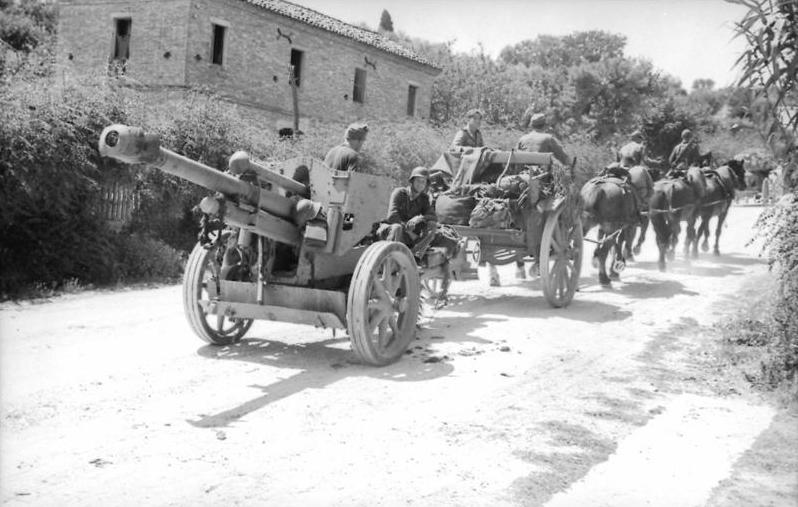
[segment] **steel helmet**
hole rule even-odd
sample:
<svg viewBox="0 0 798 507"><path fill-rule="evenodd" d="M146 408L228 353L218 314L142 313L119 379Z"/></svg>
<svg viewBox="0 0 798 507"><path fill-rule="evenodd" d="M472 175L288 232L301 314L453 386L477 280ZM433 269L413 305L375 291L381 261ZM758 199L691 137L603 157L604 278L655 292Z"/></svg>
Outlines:
<svg viewBox="0 0 798 507"><path fill-rule="evenodd" d="M411 172L408 179L409 182L413 180L413 178L420 177L424 177L429 182L429 171L425 167L421 166L416 166Z"/></svg>
<svg viewBox="0 0 798 507"><path fill-rule="evenodd" d="M314 219L321 213L321 204L307 199L300 199L295 205L293 215L294 223L299 226L303 226L309 221Z"/></svg>

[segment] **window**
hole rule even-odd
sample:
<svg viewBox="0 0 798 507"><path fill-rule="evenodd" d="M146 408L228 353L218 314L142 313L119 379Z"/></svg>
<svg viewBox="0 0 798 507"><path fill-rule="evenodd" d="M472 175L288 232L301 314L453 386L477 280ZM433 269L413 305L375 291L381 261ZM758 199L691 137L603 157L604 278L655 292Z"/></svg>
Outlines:
<svg viewBox="0 0 798 507"><path fill-rule="evenodd" d="M407 108L407 116L415 116L416 100L416 96L418 87L414 85L409 85L408 89Z"/></svg>
<svg viewBox="0 0 798 507"><path fill-rule="evenodd" d="M115 22L115 31L114 46L113 59L124 61L128 60L130 55L130 40L132 20L129 18L118 18L114 20Z"/></svg>
<svg viewBox="0 0 798 507"><path fill-rule="evenodd" d="M303 51L293 49L291 50L290 65L292 66L296 85L297 87L301 87L301 76L303 55Z"/></svg>
<svg viewBox="0 0 798 507"><path fill-rule="evenodd" d="M222 65L223 61L224 43L226 27L218 24L212 24L213 32L211 61L213 64Z"/></svg>
<svg viewBox="0 0 798 507"><path fill-rule="evenodd" d="M352 97L354 102L360 103L364 103L366 86L366 71L362 69L357 68L355 71L355 75L353 91Z"/></svg>

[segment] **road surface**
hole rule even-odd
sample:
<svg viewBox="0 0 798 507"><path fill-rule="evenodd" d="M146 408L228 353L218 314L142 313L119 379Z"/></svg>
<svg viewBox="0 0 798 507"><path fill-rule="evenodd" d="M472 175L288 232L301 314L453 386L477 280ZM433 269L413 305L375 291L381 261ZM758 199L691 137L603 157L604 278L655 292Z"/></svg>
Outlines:
<svg viewBox="0 0 798 507"><path fill-rule="evenodd" d="M638 259L610 289L600 287L586 257L580 291L568 309L548 308L537 281L515 281L512 266L500 268L505 286L493 289L476 280L454 283L452 304L427 319L409 353L394 365L379 369L356 364L344 334L279 323L257 323L240 345L208 347L193 336L183 317L179 287L87 292L39 302L0 306L1 391L0 492L6 505L260 505L293 506L458 505L469 506L796 505L796 470L765 466L771 452L797 453L793 419L735 385L711 367L717 324L738 315L750 295L768 288L767 266L747 244L758 208L732 208L718 258L706 253L690 263L677 259L664 274L657 270L653 234Z"/></svg>

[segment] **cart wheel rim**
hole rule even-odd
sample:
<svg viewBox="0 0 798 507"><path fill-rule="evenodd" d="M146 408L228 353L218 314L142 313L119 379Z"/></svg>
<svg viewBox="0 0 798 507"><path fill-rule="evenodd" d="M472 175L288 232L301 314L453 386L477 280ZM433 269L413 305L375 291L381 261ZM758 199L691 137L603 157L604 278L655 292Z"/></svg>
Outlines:
<svg viewBox="0 0 798 507"><path fill-rule="evenodd" d="M392 253L383 258L372 273L372 278L367 305L367 329L371 340L379 350L386 350L392 347L400 335L400 328L407 326L405 321L409 307L408 294L409 274L407 269Z"/></svg>
<svg viewBox="0 0 798 507"><path fill-rule="evenodd" d="M581 222L578 217L570 222L566 221L563 211L558 211L548 219L544 230L541 247L541 276L543 284L544 294L551 305L557 307L565 306L572 300L577 287L581 270L583 242L583 235Z"/></svg>

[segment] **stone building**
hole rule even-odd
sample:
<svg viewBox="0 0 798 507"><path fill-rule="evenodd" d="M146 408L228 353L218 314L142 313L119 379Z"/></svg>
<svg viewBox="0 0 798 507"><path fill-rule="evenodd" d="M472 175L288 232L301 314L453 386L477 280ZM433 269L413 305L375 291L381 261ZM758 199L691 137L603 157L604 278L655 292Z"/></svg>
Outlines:
<svg viewBox="0 0 798 507"><path fill-rule="evenodd" d="M424 58L375 32L354 26L307 8L281 0L61 0L57 62L65 77L95 73L120 72L130 79L156 89L183 89L198 86L205 86L279 125L289 125L293 114L293 94L289 81L289 68L293 68L297 79L297 101L301 118L346 122L356 119L378 118L391 120L424 119L429 115L432 81L441 71Z"/></svg>

